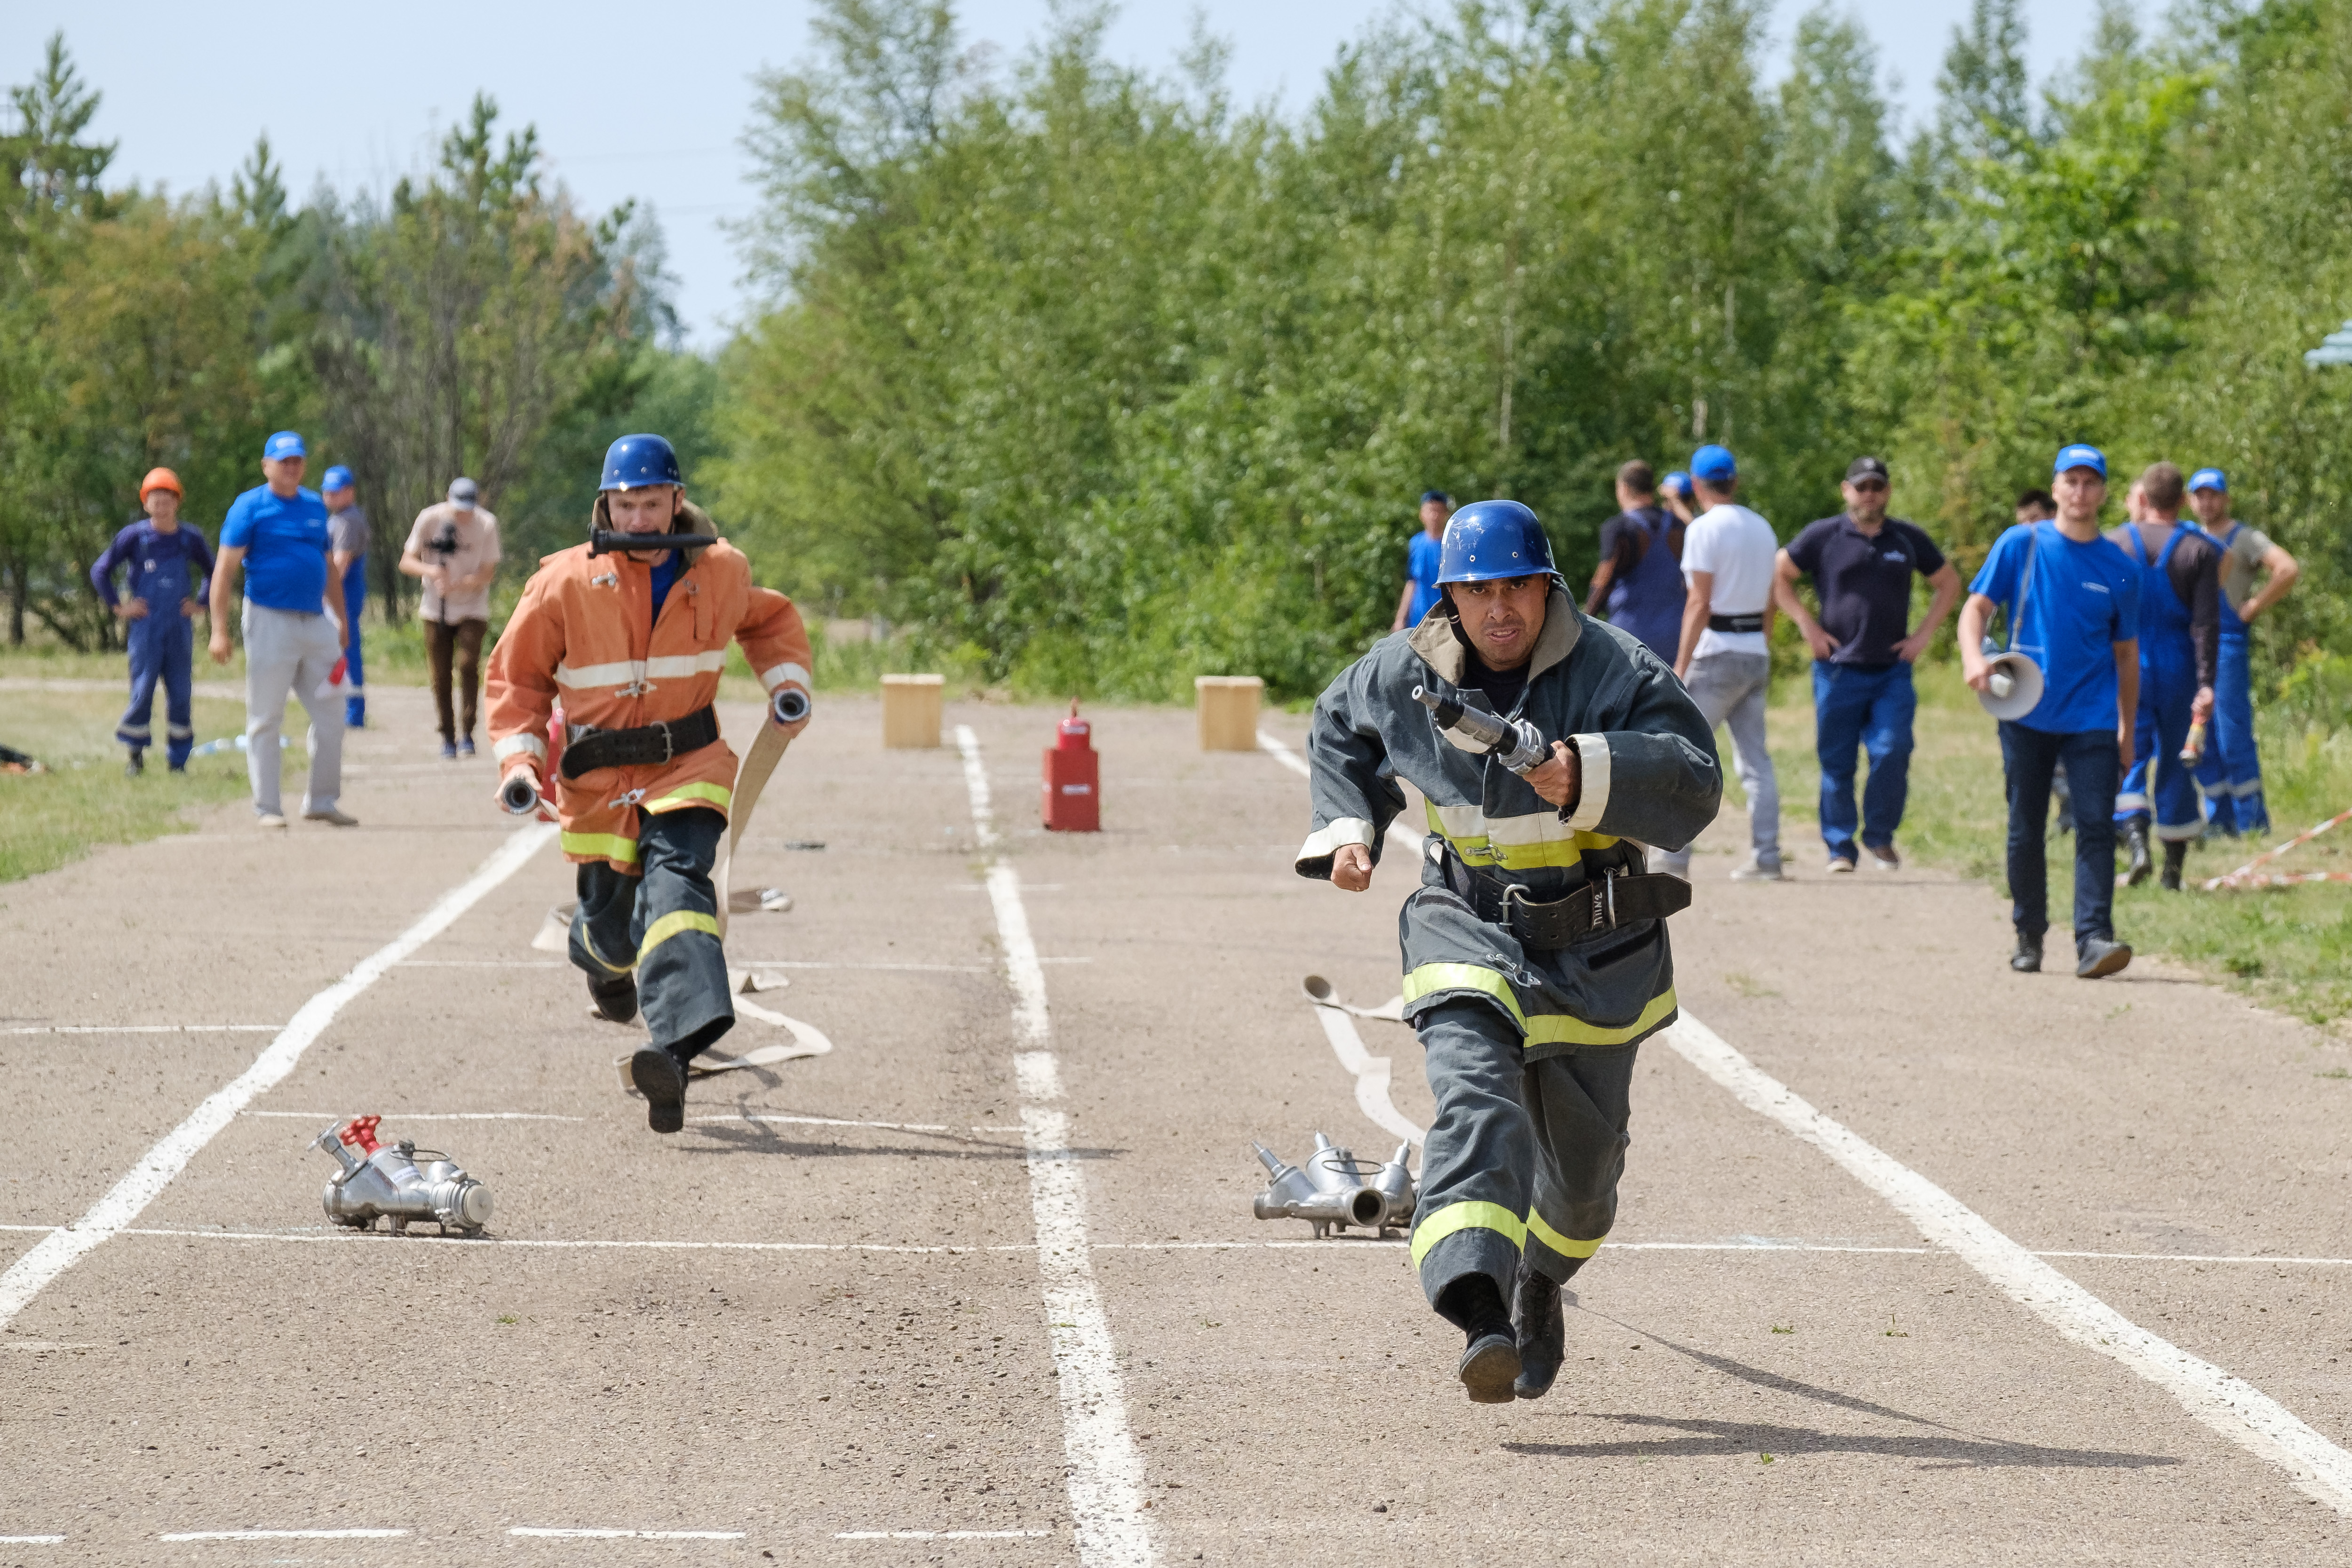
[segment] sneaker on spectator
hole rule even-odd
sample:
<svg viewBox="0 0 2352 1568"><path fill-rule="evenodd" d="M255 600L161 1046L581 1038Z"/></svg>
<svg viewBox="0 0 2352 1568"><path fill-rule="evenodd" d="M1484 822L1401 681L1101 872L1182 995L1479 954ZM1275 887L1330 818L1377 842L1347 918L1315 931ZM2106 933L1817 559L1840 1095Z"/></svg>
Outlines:
<svg viewBox="0 0 2352 1568"><path fill-rule="evenodd" d="M458 755L455 742L446 739L441 743L438 755L445 760L454 760Z"/></svg>
<svg viewBox="0 0 2352 1568"><path fill-rule="evenodd" d="M1856 862L1852 858L1832 854L1827 860L1826 869L1828 873L1834 875L1853 873L1856 868Z"/></svg>
<svg viewBox="0 0 2352 1568"><path fill-rule="evenodd" d="M471 758L477 755L475 742L471 736L467 735L459 742L457 754L464 758Z"/></svg>
<svg viewBox="0 0 2352 1568"><path fill-rule="evenodd" d="M1786 879L1784 869L1777 858L1768 861L1753 855L1730 873L1730 879L1738 881L1777 881Z"/></svg>
<svg viewBox="0 0 2352 1568"><path fill-rule="evenodd" d="M1898 870L1903 863L1899 854L1890 843L1885 846L1865 846L1875 869L1889 871Z"/></svg>
<svg viewBox="0 0 2352 1568"><path fill-rule="evenodd" d="M320 810L305 811L303 818L307 821L326 823L337 826L358 826L357 818L332 807Z"/></svg>
<svg viewBox="0 0 2352 1568"><path fill-rule="evenodd" d="M266 829L284 829L287 826L287 820L281 814L265 812L257 814L256 822L257 826Z"/></svg>

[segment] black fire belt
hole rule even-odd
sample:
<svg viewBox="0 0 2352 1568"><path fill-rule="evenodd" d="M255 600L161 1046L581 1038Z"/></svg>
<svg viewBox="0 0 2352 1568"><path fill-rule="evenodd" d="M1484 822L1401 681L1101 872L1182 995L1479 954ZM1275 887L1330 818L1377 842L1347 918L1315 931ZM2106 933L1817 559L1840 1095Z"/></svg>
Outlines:
<svg viewBox="0 0 2352 1568"><path fill-rule="evenodd" d="M1738 615L1710 615L1708 618L1708 629L1721 633L1761 633L1764 629L1765 617L1762 612Z"/></svg>
<svg viewBox="0 0 2352 1568"><path fill-rule="evenodd" d="M1598 874L1563 898L1549 902L1532 902L1519 884L1498 884L1475 874L1449 855L1446 868L1449 884L1470 902L1480 919L1507 927L1528 950L1557 951L1637 921L1665 919L1690 907L1690 885L1672 875L1636 873Z"/></svg>
<svg viewBox="0 0 2352 1568"><path fill-rule="evenodd" d="M587 772L614 767L659 765L719 741L719 728L714 707L707 707L678 720L622 730L602 730L588 725L568 726L559 769L566 780L575 780Z"/></svg>

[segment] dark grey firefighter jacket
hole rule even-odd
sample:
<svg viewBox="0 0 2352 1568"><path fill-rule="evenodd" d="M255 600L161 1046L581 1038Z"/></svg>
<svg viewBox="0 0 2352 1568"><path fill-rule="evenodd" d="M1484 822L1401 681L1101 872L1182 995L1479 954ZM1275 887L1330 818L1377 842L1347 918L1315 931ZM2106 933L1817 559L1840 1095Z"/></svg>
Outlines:
<svg viewBox="0 0 2352 1568"><path fill-rule="evenodd" d="M1477 883L1491 898L1516 882L1530 901L1551 902L1612 868L1643 871L1645 846L1681 849L1716 816L1722 779L1710 730L1672 671L1628 633L1581 615L1564 590L1555 584L1518 709L1547 741L1572 739L1581 759L1581 794L1567 818L1498 760L1459 748L1410 694L1416 684L1487 710L1485 694L1462 685L1468 657L1444 601L1412 631L1386 637L1333 682L1318 701L1308 739L1313 830L1296 859L1299 875L1328 879L1338 847L1365 844L1377 865L1386 827L1406 805L1400 776L1425 795L1430 842L1419 887L1405 902L1399 921L1408 1017L1452 997L1477 997L1501 1011L1521 1034L1528 1059L1634 1042L1675 1021L1676 1006L1665 921L1630 921L1559 951L1527 951L1507 927L1482 918L1457 889Z"/></svg>

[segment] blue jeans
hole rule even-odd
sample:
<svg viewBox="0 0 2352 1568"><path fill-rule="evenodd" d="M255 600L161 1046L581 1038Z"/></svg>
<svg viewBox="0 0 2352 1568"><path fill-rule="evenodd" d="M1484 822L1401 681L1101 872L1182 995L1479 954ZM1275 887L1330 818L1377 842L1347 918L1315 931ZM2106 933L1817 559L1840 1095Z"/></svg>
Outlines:
<svg viewBox="0 0 2352 1568"><path fill-rule="evenodd" d="M2005 721L1999 727L2005 768L2009 810L2007 863L2014 923L2021 932L2039 937L2048 927L2045 844L2053 773L2063 761L2074 798L2075 832L2074 930L2078 946L2090 936L2112 941L2116 826L2112 810L2121 771L2116 734L2111 730L2054 734Z"/></svg>
<svg viewBox="0 0 2352 1568"><path fill-rule="evenodd" d="M1911 665L1900 662L1886 667L1842 666L1817 660L1812 666L1817 722L1817 756L1821 769L1820 828L1831 857L1856 860L1854 781L1857 746L1868 754L1869 774L1862 795L1861 844L1876 848L1891 846L1905 810L1916 699Z"/></svg>

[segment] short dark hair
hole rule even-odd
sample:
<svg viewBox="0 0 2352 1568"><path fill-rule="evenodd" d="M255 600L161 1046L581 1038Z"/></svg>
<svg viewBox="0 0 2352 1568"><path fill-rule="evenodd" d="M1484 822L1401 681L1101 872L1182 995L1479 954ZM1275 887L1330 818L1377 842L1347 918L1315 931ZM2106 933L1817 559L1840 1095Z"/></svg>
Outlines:
<svg viewBox="0 0 2352 1568"><path fill-rule="evenodd" d="M2177 510L2181 505L2185 492L2185 480L2181 470L2170 461L2158 461L2145 469L2139 480L2146 500L2153 507L2168 511Z"/></svg>
<svg viewBox="0 0 2352 1568"><path fill-rule="evenodd" d="M2054 514L2057 509L2054 498L2047 490L2040 489L2027 489L2020 493L2014 505L2014 510L2032 509L2045 514Z"/></svg>
<svg viewBox="0 0 2352 1568"><path fill-rule="evenodd" d="M1633 459L1622 464L1616 474L1617 482L1636 495L1654 495L1656 487L1654 472L1651 465L1640 459Z"/></svg>

